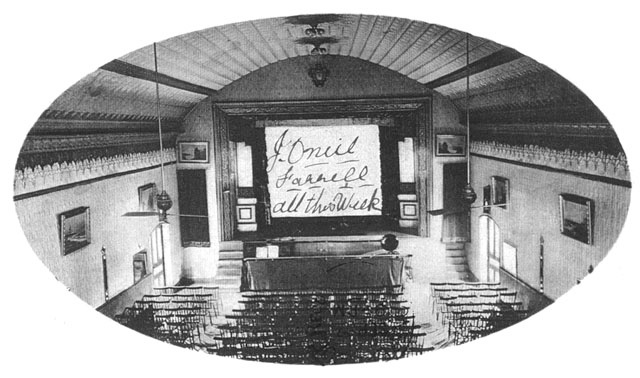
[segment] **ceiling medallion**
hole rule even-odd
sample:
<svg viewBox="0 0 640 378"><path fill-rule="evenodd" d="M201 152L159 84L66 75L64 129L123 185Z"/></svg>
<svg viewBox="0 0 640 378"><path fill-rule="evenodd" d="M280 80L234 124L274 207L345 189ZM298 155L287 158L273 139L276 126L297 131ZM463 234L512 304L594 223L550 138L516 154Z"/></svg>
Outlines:
<svg viewBox="0 0 640 378"><path fill-rule="evenodd" d="M296 44L305 45L311 45L314 47L310 52L311 55L324 55L327 53L327 49L321 46L327 44L334 44L339 42L338 38L331 36L311 36L299 38L294 41Z"/></svg>
<svg viewBox="0 0 640 378"><path fill-rule="evenodd" d="M294 43L301 45L309 45L313 46L310 51L310 55L315 56L322 56L328 54L328 48L322 45L337 44L341 39L333 36L326 36L327 29L319 27L319 24L329 24L343 21L344 17L340 15L330 14L319 14L317 15L299 15L285 18L285 23L295 25L308 25L309 27L304 29L305 36L294 40ZM318 61L312 66L307 71L313 82L316 87L320 87L324 86L330 71L324 63Z"/></svg>

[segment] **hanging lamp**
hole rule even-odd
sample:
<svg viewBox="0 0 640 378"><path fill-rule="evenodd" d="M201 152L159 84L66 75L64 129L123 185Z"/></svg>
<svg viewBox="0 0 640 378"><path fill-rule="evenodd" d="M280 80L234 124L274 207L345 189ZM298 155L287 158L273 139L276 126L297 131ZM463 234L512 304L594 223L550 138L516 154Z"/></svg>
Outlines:
<svg viewBox="0 0 640 378"><path fill-rule="evenodd" d="M156 44L154 41L153 47L154 57L155 75L156 97L156 114L158 122L158 130L160 153L161 183L161 192L156 197L156 203L159 210L160 210L159 217L159 222L167 223L167 211L172 207L173 203L169 195L165 189L164 157L163 141L162 136L162 125L160 113L160 100L159 87L158 68Z"/></svg>
<svg viewBox="0 0 640 378"><path fill-rule="evenodd" d="M470 85L469 64L469 35L467 32L466 37L466 88L465 97L466 119L466 134L467 132L466 140L467 144L466 148L467 160L467 182L465 186L462 191L462 197L465 202L470 205L477 199L477 195L471 185L470 180L470 131L469 108L469 89Z"/></svg>

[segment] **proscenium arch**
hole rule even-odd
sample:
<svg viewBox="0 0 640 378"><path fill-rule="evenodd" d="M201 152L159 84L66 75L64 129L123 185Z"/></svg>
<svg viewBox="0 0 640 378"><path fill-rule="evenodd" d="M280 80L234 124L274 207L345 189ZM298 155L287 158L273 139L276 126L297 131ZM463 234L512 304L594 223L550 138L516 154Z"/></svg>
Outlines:
<svg viewBox="0 0 640 378"><path fill-rule="evenodd" d="M237 196L234 179L232 152L229 148L228 141L233 139L235 119L245 123L258 120L353 117L367 118L402 117L412 119L409 133L416 137L416 190L419 200L420 223L418 229L418 235L428 236L430 232L430 219L427 210L433 207L433 102L435 97L439 104L447 103L453 115L458 111L443 97L414 80L392 70L361 59L341 56L305 56L288 59L268 65L246 75L205 100L199 106L211 106L211 119L212 161L215 166L216 197L218 205L218 228L210 233L219 235L220 241L233 240L235 224L233 213ZM331 70L329 79L323 88L314 88L306 70L319 59Z"/></svg>

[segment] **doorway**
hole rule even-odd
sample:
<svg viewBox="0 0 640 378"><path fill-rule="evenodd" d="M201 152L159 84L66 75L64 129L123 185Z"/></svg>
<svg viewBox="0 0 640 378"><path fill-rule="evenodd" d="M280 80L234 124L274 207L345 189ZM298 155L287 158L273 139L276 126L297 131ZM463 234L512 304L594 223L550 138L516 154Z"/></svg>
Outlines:
<svg viewBox="0 0 640 378"><path fill-rule="evenodd" d="M164 260L164 241L163 224L161 223L155 227L150 236L150 247L152 260L153 287L162 287L166 285L165 267Z"/></svg>
<svg viewBox="0 0 640 378"><path fill-rule="evenodd" d="M486 278L487 282L500 282L500 261L502 246L501 232L500 228L490 216L486 215L481 215L479 219L479 248L480 256L479 260L482 262L486 261ZM481 268L480 272L485 270Z"/></svg>
<svg viewBox="0 0 640 378"><path fill-rule="evenodd" d="M451 163L443 165L443 207L444 213L443 217L442 242L447 243L452 243L465 242L469 241L469 216L468 209L462 198L463 190L466 184L466 163Z"/></svg>

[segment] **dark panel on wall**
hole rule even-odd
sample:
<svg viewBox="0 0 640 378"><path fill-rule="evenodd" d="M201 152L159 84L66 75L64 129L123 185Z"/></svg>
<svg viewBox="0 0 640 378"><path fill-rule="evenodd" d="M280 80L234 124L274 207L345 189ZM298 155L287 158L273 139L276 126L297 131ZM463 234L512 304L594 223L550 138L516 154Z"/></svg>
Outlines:
<svg viewBox="0 0 640 378"><path fill-rule="evenodd" d="M415 125L416 131L416 144L415 153L416 169L416 193L418 198L419 208L419 217L418 236L429 237L429 216L427 212L431 205L431 194L433 191L432 181L433 159L433 128L431 122L432 118L431 109L431 101L423 105L416 113Z"/></svg>
<svg viewBox="0 0 640 378"><path fill-rule="evenodd" d="M395 128L380 128L380 144L381 186L383 202L382 213L385 227L390 228L397 226L399 217L399 210L397 196L400 192L400 184L398 154L398 140L404 138L400 131Z"/></svg>
<svg viewBox="0 0 640 378"><path fill-rule="evenodd" d="M443 216L443 229L442 240L445 242L460 242L469 240L469 221L468 210L464 203L462 196L463 189L466 183L466 163L451 163L443 165L443 206L445 213Z"/></svg>
<svg viewBox="0 0 640 378"><path fill-rule="evenodd" d="M231 141L229 129L229 118L226 113L213 104L213 145L214 159L216 176L217 200L219 210L219 230L222 241L231 240L234 234L235 226L236 181L235 170L235 151L231 146L235 144Z"/></svg>
<svg viewBox="0 0 640 378"><path fill-rule="evenodd" d="M180 225L182 245L185 247L195 245L201 246L210 243L208 216L207 197L206 174L205 170L177 170L178 186L178 201L181 214L204 216L202 217L192 217L184 216L180 217Z"/></svg>
<svg viewBox="0 0 640 378"><path fill-rule="evenodd" d="M256 219L258 226L258 230L264 232L271 223L270 208L270 198L268 188L268 176L266 171L267 165L266 148L266 144L264 128L246 128L243 134L245 138L245 142L253 148L252 158L254 181L254 192L257 200L256 209Z"/></svg>

